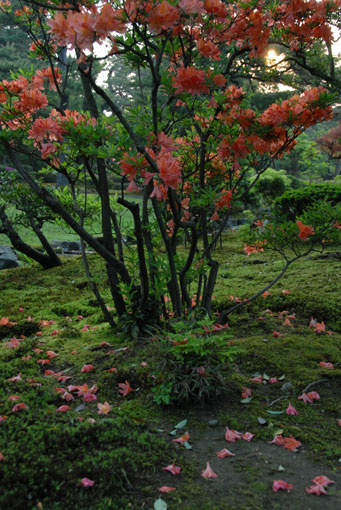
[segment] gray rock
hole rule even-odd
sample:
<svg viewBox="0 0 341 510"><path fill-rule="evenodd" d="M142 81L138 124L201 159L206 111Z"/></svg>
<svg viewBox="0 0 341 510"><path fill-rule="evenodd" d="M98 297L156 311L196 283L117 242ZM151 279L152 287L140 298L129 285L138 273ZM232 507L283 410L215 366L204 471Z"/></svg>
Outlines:
<svg viewBox="0 0 341 510"><path fill-rule="evenodd" d="M59 253L80 253L81 249L80 248L80 241L65 241L53 240L51 243L52 247Z"/></svg>
<svg viewBox="0 0 341 510"><path fill-rule="evenodd" d="M214 419L208 421L208 425L211 427L214 427L218 425L218 420Z"/></svg>
<svg viewBox="0 0 341 510"><path fill-rule="evenodd" d="M16 253L8 246L4 245L0 245L0 270L18 267L19 265L18 259Z"/></svg>

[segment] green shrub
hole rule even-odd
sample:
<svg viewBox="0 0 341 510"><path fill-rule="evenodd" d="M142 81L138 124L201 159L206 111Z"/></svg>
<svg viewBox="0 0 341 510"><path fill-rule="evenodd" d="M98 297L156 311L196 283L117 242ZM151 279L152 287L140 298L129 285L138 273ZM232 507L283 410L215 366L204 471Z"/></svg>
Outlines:
<svg viewBox="0 0 341 510"><path fill-rule="evenodd" d="M216 326L210 323L208 319L197 322L197 327L181 322L175 324L175 333L170 333L156 345L160 358L158 374L155 379L155 385L152 390L156 403L166 405L170 404L181 405L208 401L230 393L233 389L229 380L230 368L229 362L235 359L241 351L230 342L230 334L223 328L215 333Z"/></svg>
<svg viewBox="0 0 341 510"><path fill-rule="evenodd" d="M274 215L283 217L289 221L293 221L302 214L318 200L325 200L334 205L341 203L341 185L329 184L315 184L307 187L291 190L286 192L274 201Z"/></svg>

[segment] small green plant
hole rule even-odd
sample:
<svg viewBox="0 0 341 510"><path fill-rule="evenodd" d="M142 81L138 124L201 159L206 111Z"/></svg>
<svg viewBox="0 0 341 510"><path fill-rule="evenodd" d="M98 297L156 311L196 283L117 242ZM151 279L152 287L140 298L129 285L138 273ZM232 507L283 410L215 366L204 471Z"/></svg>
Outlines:
<svg viewBox="0 0 341 510"><path fill-rule="evenodd" d="M234 346L227 331L227 325L221 326L212 323L211 319L206 318L196 323L180 321L174 325L174 330L162 339L157 347L160 351L159 373L154 381L156 385L153 390L154 400L160 405L201 402L216 398L224 394L229 387L228 376L230 371L229 364L242 351Z"/></svg>
<svg viewBox="0 0 341 510"><path fill-rule="evenodd" d="M152 389L153 394L155 402L159 405L168 405L171 403L172 397L173 382L169 381L171 382L166 383L162 383Z"/></svg>

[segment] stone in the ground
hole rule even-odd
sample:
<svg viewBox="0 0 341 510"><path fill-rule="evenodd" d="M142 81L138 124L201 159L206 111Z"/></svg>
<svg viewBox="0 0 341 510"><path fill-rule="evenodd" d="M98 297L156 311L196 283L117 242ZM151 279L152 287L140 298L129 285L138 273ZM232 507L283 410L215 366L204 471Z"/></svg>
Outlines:
<svg viewBox="0 0 341 510"><path fill-rule="evenodd" d="M53 240L51 243L52 247L56 250L57 253L80 253L80 241L65 241Z"/></svg>
<svg viewBox="0 0 341 510"><path fill-rule="evenodd" d="M0 245L0 270L18 267L19 265L18 259L16 253L8 246L4 245Z"/></svg>
<svg viewBox="0 0 341 510"><path fill-rule="evenodd" d="M208 425L211 427L214 427L218 425L218 420L214 419L212 419L208 421Z"/></svg>

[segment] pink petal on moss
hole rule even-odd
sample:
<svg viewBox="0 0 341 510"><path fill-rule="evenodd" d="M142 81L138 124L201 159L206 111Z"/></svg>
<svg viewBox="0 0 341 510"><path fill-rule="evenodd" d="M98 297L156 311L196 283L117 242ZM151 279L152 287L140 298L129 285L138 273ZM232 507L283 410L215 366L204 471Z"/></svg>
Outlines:
<svg viewBox="0 0 341 510"><path fill-rule="evenodd" d="M317 484L312 486L311 486L308 488L306 488L306 492L310 494L315 494L319 496L319 495L324 494L322 495L327 495L327 492L322 485Z"/></svg>
<svg viewBox="0 0 341 510"><path fill-rule="evenodd" d="M82 367L81 372L84 373L92 371L94 368L95 367L91 364L87 364Z"/></svg>
<svg viewBox="0 0 341 510"><path fill-rule="evenodd" d="M94 481L85 477L86 478L82 478L81 482L80 482L83 487L90 487L94 485Z"/></svg>
<svg viewBox="0 0 341 510"><path fill-rule="evenodd" d="M206 468L201 474L201 476L207 479L208 478L216 478L219 476L215 473L214 473L210 466L209 462L207 462L207 464Z"/></svg>
<svg viewBox="0 0 341 510"><path fill-rule="evenodd" d="M289 490L293 489L293 485L286 482L282 480L274 480L273 483L273 491L276 492L279 490Z"/></svg>
<svg viewBox="0 0 341 510"><path fill-rule="evenodd" d="M66 405L63 405L61 406L57 409L55 410L58 412L66 412L70 410L70 406Z"/></svg>
<svg viewBox="0 0 341 510"><path fill-rule="evenodd" d="M161 469L166 470L170 472L171 474L176 475L180 473L181 469L178 465L177 467L174 463Z"/></svg>
<svg viewBox="0 0 341 510"><path fill-rule="evenodd" d="M227 449L225 448L217 452L216 453L217 457L220 458L224 458L230 456L235 456L235 454L234 454Z"/></svg>
<svg viewBox="0 0 341 510"><path fill-rule="evenodd" d="M97 399L96 395L92 393L86 393L83 397L83 401L85 402L89 402L96 401Z"/></svg>
<svg viewBox="0 0 341 510"><path fill-rule="evenodd" d="M246 433L243 433L241 437L242 439L250 442L254 436L255 435L249 432L244 432Z"/></svg>
<svg viewBox="0 0 341 510"><path fill-rule="evenodd" d="M325 362L321 361L319 364L321 367L329 369L334 369L334 365L333 364L329 362Z"/></svg>
<svg viewBox="0 0 341 510"><path fill-rule="evenodd" d="M334 483L336 482L329 479L327 479L329 478L323 475L319 475L321 476L316 476L312 481L313 483L324 486L327 486Z"/></svg>
<svg viewBox="0 0 341 510"><path fill-rule="evenodd" d="M163 493L166 493L171 492L176 490L176 488L175 487L163 486L159 488L159 491Z"/></svg>
<svg viewBox="0 0 341 510"><path fill-rule="evenodd" d="M225 440L229 442L235 442L236 439L241 439L242 434L240 432L233 430L229 429L226 425L225 434Z"/></svg>
<svg viewBox="0 0 341 510"><path fill-rule="evenodd" d="M288 408L286 410L286 414L291 415L297 415L299 414L295 408L290 404L292 403L289 403Z"/></svg>

